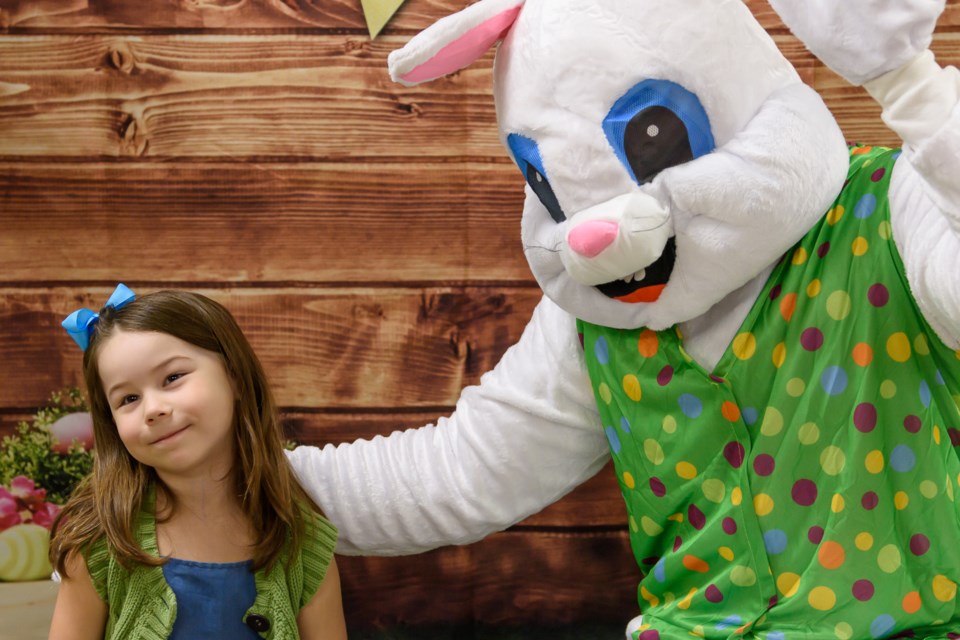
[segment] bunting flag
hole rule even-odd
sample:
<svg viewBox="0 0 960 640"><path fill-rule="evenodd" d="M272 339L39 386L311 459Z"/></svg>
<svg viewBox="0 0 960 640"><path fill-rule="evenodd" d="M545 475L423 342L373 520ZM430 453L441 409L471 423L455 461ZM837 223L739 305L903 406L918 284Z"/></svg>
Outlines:
<svg viewBox="0 0 960 640"><path fill-rule="evenodd" d="M364 12L367 25L371 38L376 37L399 7L403 4L404 0L361 0L361 4Z"/></svg>

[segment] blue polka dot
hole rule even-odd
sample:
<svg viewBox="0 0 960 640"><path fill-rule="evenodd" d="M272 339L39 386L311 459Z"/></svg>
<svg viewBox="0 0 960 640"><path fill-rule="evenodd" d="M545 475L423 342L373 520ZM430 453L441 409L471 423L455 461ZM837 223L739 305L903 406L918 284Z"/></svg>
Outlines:
<svg viewBox="0 0 960 640"><path fill-rule="evenodd" d="M868 193L863 195L854 207L854 216L859 219L863 219L869 217L873 213L876 208L877 203L876 198L873 194Z"/></svg>
<svg viewBox="0 0 960 640"><path fill-rule="evenodd" d="M621 417L620 422L620 426L623 431L628 434L631 433L631 428L629 423L626 417Z"/></svg>
<svg viewBox="0 0 960 640"><path fill-rule="evenodd" d="M784 640L785 636L783 632L775 631L771 631L766 635L766 640Z"/></svg>
<svg viewBox="0 0 960 640"><path fill-rule="evenodd" d="M928 384L924 379L920 383L920 390L919 388L920 399L922 403L925 407L929 407L931 400L931 393L930 388Z"/></svg>
<svg viewBox="0 0 960 640"><path fill-rule="evenodd" d="M702 403L700 399L691 394L683 394L678 399L678 403L683 413L690 418L696 418L702 413Z"/></svg>
<svg viewBox="0 0 960 640"><path fill-rule="evenodd" d="M754 407L747 407L742 409L741 414L744 421L748 426L753 424L757 422L758 416L758 410Z"/></svg>
<svg viewBox="0 0 960 640"><path fill-rule="evenodd" d="M612 450L614 454L619 454L621 447L621 443L618 435L616 431L613 427L607 426L609 427L605 427L605 431Z"/></svg>
<svg viewBox="0 0 960 640"><path fill-rule="evenodd" d="M894 152L891 157L891 160L895 160L894 161L899 158L902 152L903 151L897 150L899 151Z"/></svg>
<svg viewBox="0 0 960 640"><path fill-rule="evenodd" d="M655 579L660 582L665 582L666 579L665 574L665 561L662 557L655 566L653 571Z"/></svg>
<svg viewBox="0 0 960 640"><path fill-rule="evenodd" d="M894 448L890 456L890 464L894 470L902 473L911 471L914 467L916 463L916 458L915 454L909 446L901 444Z"/></svg>
<svg viewBox="0 0 960 640"><path fill-rule="evenodd" d="M731 627L739 627L742 623L742 618L738 615L735 614L728 616L716 625L716 630L722 630Z"/></svg>
<svg viewBox="0 0 960 640"><path fill-rule="evenodd" d="M833 396L838 395L846 389L848 382L848 376L844 369L838 366L833 366L827 368L822 375L821 380L821 385L826 393Z"/></svg>
<svg viewBox="0 0 960 640"><path fill-rule="evenodd" d="M935 374L935 379L938 385L945 385L945 382L941 372L938 369Z"/></svg>
<svg viewBox="0 0 960 640"><path fill-rule="evenodd" d="M764 533L763 536L764 542L768 553L774 555L782 553L787 548L787 534L783 531L778 529L774 529Z"/></svg>
<svg viewBox="0 0 960 640"><path fill-rule="evenodd" d="M895 619L890 615L884 614L879 616L871 623L870 628L871 636L876 639L884 636L894 628L895 624Z"/></svg>
<svg viewBox="0 0 960 640"><path fill-rule="evenodd" d="M602 365L606 365L609 361L609 349L608 344L604 336L600 336L595 343L594 348L595 355L598 361Z"/></svg>

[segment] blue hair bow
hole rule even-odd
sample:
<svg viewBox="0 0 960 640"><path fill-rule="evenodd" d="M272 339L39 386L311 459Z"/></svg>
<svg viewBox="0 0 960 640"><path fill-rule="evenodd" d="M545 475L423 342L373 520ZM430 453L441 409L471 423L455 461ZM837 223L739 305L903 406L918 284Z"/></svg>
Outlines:
<svg viewBox="0 0 960 640"><path fill-rule="evenodd" d="M70 314L61 324L75 342L85 351L89 345L90 338L99 319L99 314L84 307ZM120 309L135 299L135 293L125 285L121 283L115 289L104 306Z"/></svg>

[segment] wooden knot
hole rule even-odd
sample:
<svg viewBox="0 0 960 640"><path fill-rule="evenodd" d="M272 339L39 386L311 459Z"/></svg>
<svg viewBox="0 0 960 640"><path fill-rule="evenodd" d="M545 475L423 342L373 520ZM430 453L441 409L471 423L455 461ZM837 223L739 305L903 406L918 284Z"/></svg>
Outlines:
<svg viewBox="0 0 960 640"><path fill-rule="evenodd" d="M141 156L145 154L148 144L146 137L146 129L140 119L133 114L127 114L120 126L118 132L120 140L120 149L123 154L130 155Z"/></svg>
<svg viewBox="0 0 960 640"><path fill-rule="evenodd" d="M111 66L129 76L136 69L136 60L128 42L124 41L115 43L111 45L108 53L108 60Z"/></svg>
<svg viewBox="0 0 960 640"><path fill-rule="evenodd" d="M416 117L421 117L423 113L422 109L416 102L407 103L399 102L397 105L397 109L404 114Z"/></svg>
<svg viewBox="0 0 960 640"><path fill-rule="evenodd" d="M350 54L360 54L368 52L370 48L370 44L369 40L347 39L344 45L344 52Z"/></svg>

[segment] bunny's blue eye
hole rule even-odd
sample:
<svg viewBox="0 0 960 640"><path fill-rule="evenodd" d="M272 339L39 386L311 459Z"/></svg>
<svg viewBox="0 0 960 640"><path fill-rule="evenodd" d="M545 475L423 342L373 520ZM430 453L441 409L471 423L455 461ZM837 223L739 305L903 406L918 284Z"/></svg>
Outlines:
<svg viewBox="0 0 960 640"><path fill-rule="evenodd" d="M507 142L515 160L530 187L550 214L553 220L559 224L567 219L546 176L537 144L534 140L518 134L508 134Z"/></svg>
<svg viewBox="0 0 960 640"><path fill-rule="evenodd" d="M715 145L708 117L698 97L678 84L664 80L646 80L631 88L614 104L602 124L606 136L618 157L639 185L648 182L662 171L706 154L714 149Z"/></svg>

